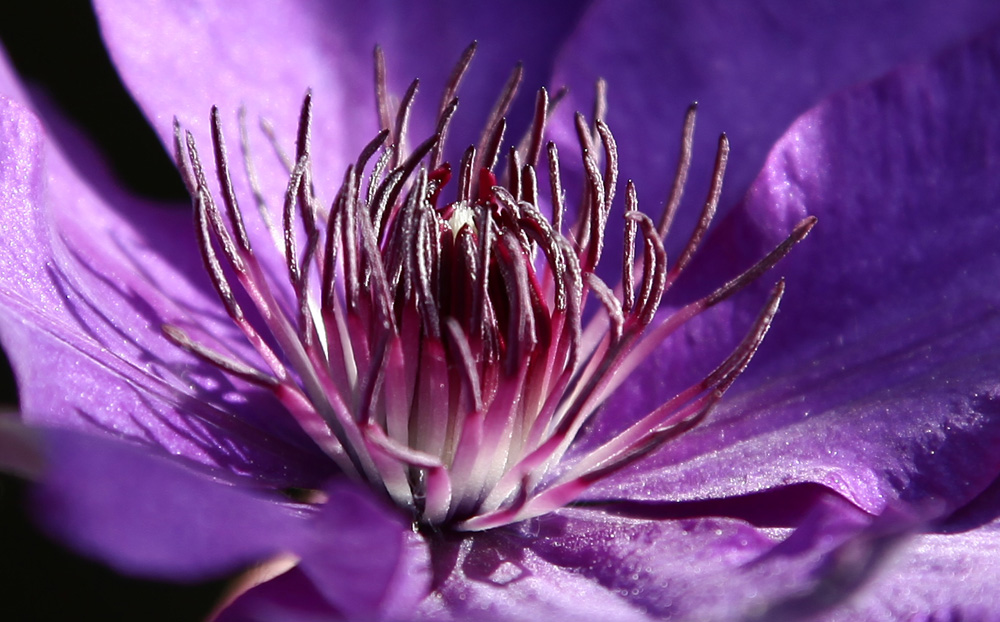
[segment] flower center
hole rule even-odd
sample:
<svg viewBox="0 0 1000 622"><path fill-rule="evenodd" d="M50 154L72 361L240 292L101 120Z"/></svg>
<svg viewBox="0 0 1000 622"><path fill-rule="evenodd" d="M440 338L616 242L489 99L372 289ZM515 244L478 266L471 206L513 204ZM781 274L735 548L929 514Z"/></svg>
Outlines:
<svg viewBox="0 0 1000 622"><path fill-rule="evenodd" d="M410 152L406 147L406 126L417 85L414 81L393 115L386 94L384 60L376 51L376 86L382 130L348 169L329 209L318 200L310 167L312 95L305 97L287 187L279 213L262 198L250 157L246 158L247 178L264 224L284 263L279 277L255 249L236 196L218 109L212 109L211 126L218 190L210 189L193 137L175 124L176 159L194 200L200 250L212 282L229 315L261 357L257 362L223 353L175 326L163 327L171 341L228 373L273 392L298 424L344 471L390 498L418 523L462 530L488 529L550 512L576 499L592 483L636 461L700 422L751 360L770 324L785 286L779 282L743 341L708 376L582 455L565 459L581 431L623 381L661 342L691 318L722 301L768 270L808 233L816 220L808 217L771 253L711 294L662 317L656 315L662 296L688 265L708 229L718 200L729 148L721 137L712 184L697 225L677 260L669 264L662 244L680 200L691 156L694 107L686 115L674 188L658 224L638 210L634 184L625 185L623 281L612 289L596 273L618 184L617 148L612 133L599 114L592 124L575 116L586 182L569 227L556 144L542 142L553 101L541 89L527 139L507 151L505 167L496 167L506 127L505 116L520 82L520 68L506 85L477 146L468 147L454 169L443 161L443 140L458 104L456 92L475 50L470 46L451 75L438 116L436 133ZM251 319L233 290L232 275L258 312ZM243 153L249 152L242 113Z"/></svg>

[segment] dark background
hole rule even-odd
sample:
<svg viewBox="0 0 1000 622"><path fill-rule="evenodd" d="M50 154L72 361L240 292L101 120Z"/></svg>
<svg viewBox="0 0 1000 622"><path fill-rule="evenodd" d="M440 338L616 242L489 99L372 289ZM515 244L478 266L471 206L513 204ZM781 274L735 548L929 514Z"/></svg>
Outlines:
<svg viewBox="0 0 1000 622"><path fill-rule="evenodd" d="M0 40L18 72L29 86L42 91L99 144L124 184L134 192L153 197L186 200L182 186L166 154L120 82L101 43L97 25L88 2L77 0L62 2L4 2L0 12ZM0 619L20 622L30 620L179 621L204 619L223 589L224 581L204 585L182 586L135 580L121 576L103 566L71 554L33 528L26 506L27 486L12 478L0 475ZM6 360L0 360L0 410L15 410L18 396Z"/></svg>

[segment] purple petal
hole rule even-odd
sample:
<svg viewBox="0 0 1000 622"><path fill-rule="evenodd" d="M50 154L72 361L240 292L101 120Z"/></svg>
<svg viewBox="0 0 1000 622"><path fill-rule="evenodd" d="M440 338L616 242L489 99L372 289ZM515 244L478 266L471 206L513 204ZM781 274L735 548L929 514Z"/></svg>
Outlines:
<svg viewBox="0 0 1000 622"><path fill-rule="evenodd" d="M594 510L564 510L512 529L477 534L464 543L442 544L435 550L436 572L442 576L439 599L423 604L422 613L430 619L536 619L540 617L624 620L672 619L737 619L789 593L814 586L817 569L826 562L826 554L866 527L869 518L829 492L823 493L796 531L765 529L738 519L695 517L675 520L656 515L653 507L644 515L615 514Z"/></svg>
<svg viewBox="0 0 1000 622"><path fill-rule="evenodd" d="M604 76L609 82L608 122L618 138L622 175L635 181L648 210L660 205L667 193L675 164L682 116L690 102L700 102L694 161L689 182L690 210L682 211L677 230L686 234L695 216L693 206L702 199L709 182L716 137L726 131L733 146L721 203L723 211L737 203L764 163L768 150L794 119L825 96L848 85L877 77L902 62L921 59L980 30L1000 18L1000 5L982 0L947 2L894 0L848 4L806 3L784 0L734 4L723 0L705 2L595 2L558 58L555 83L570 85L569 109L591 111L594 79ZM553 125L572 134L572 119L557 119Z"/></svg>
<svg viewBox="0 0 1000 622"><path fill-rule="evenodd" d="M33 115L14 101L3 100L0 156L4 167L0 177L4 236L0 244L0 314L5 319L0 331L20 384L21 404L26 420L41 424L112 431L235 471L253 471L266 478L303 478L302 460L320 479L327 472L315 468L317 452L285 423L279 407L262 395L252 410L240 394L246 387L193 360L161 336L162 323L201 327L223 338L235 333L206 284L187 210L171 210L143 203L118 190L91 147L53 114L49 116L63 145L86 168L82 174L51 143ZM0 75L0 92L21 93L5 65ZM281 453L297 455L295 462L282 457ZM228 340L239 349L239 339Z"/></svg>
<svg viewBox="0 0 1000 622"><path fill-rule="evenodd" d="M990 619L1000 608L1000 596L995 587L1000 579L995 554L1000 542L1000 525L994 523L966 533L948 534L935 533L918 535L903 543L881 570L851 601L825 618L832 621L897 619L958 620Z"/></svg>
<svg viewBox="0 0 1000 622"><path fill-rule="evenodd" d="M913 501L938 498L943 512L961 505L979 493L1000 472L997 365L1000 360L1000 291L992 285L1000 271L998 200L1000 193L999 121L994 113L1000 103L1000 39L995 32L925 64L906 68L870 85L839 94L802 117L776 146L743 206L719 228L688 283L699 289L757 258L807 212L820 217L815 232L774 271L788 279L788 292L775 324L758 357L713 420L599 493L654 498L694 498L735 494L801 481L818 482L837 490L866 510L877 512L894 499ZM635 379L628 396L642 402L648 389L673 372L682 377L721 354L721 343L734 341L760 298L747 294L663 348L660 360Z"/></svg>
<svg viewBox="0 0 1000 622"><path fill-rule="evenodd" d="M0 98L0 180L0 198L3 202L4 234L0 240L0 252L3 258L2 270L10 276L10 296L29 300L37 298L43 305L57 302L50 288L43 287L47 249L37 244L25 244L25 240L44 239L44 225L36 207L42 200L46 180L40 165L43 157L44 143L43 130L32 114L20 104L7 98Z"/></svg>
<svg viewBox="0 0 1000 622"><path fill-rule="evenodd" d="M832 620L879 619L988 619L1000 606L995 588L997 579L994 555L1000 536L1000 477L976 498L953 514L924 528L899 542L878 571L854 598L826 618ZM855 543L849 542L845 546L850 547Z"/></svg>
<svg viewBox="0 0 1000 622"><path fill-rule="evenodd" d="M220 483L177 462L129 444L68 431L50 430L43 432L47 463L34 498L38 519L49 532L68 542L84 554L101 559L122 572L144 577L196 580L218 575L292 549L310 528L309 515L253 490Z"/></svg>
<svg viewBox="0 0 1000 622"><path fill-rule="evenodd" d="M551 563L531 549L531 538L501 530L477 534L460 541L446 541L437 543L434 550L436 586L434 596L422 602L413 619L438 621L483 620L493 621L551 619L588 619L629 622L649 619L641 609L633 606L618 594L579 572L579 568L565 567ZM589 528L585 523L577 523L571 527Z"/></svg>

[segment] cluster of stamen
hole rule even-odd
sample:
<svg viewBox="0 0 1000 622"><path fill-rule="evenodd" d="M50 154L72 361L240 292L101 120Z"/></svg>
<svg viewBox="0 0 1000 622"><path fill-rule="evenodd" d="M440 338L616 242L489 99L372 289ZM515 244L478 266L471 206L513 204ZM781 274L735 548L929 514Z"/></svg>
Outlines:
<svg viewBox="0 0 1000 622"><path fill-rule="evenodd" d="M262 218L284 260L286 274L277 279L255 252L236 195L218 110L212 109L211 128L218 191L212 192L192 136L175 125L177 160L194 201L200 250L213 284L229 315L261 357L256 363L214 349L175 326L163 327L171 341L227 372L274 393L297 423L345 472L388 496L418 523L467 530L488 529L552 511L574 500L593 482L637 460L700 422L751 360L770 324L784 288L779 281L744 340L705 378L571 462L563 459L582 429L634 368L683 323L733 294L771 267L808 233L815 220L804 219L784 242L739 276L703 298L657 319L660 299L687 266L708 229L718 201L728 150L724 135L720 140L711 186L698 224L675 262L668 262L663 242L678 207L691 157L694 107L686 114L674 187L658 224L638 210L634 184L625 184L623 281L613 289L596 272L619 180L615 138L602 119L603 87L592 127L578 113L576 123L586 181L572 227L566 227L559 153L554 143L542 144L546 122L554 105L543 88L538 94L532 126L520 146L510 148L502 172L497 171L508 111L521 78L519 67L505 86L477 146L467 148L455 172L443 159L443 140L458 104L456 92L475 50L470 45L450 77L439 111L435 134L408 153L405 130L418 83L414 82L391 115L382 53L376 52L376 91L382 130L349 168L329 209L315 196L310 151L312 96L306 95L280 216L263 199L249 153L245 116L240 114L245 171ZM538 169L543 153L551 218L544 216ZM233 289L233 275L257 311L250 318Z"/></svg>

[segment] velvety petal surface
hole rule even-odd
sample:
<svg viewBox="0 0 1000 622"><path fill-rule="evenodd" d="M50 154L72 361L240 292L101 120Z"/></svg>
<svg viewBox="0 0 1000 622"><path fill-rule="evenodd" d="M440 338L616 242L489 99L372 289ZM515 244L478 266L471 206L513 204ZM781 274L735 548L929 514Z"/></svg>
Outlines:
<svg viewBox="0 0 1000 622"><path fill-rule="evenodd" d="M242 343L208 286L194 238L189 208L150 205L122 192L87 141L50 110L45 127L20 103L28 100L5 63L0 72L0 91L13 97L3 100L3 213L1 217L4 234L0 254L2 336L19 381L21 406L27 422L92 430L124 436L230 470L288 481L311 471L321 479L327 472L316 468L317 453L285 421L280 408L263 394L250 409L245 396L253 393L186 355L161 336L162 323L207 331L239 351Z"/></svg>
<svg viewBox="0 0 1000 622"><path fill-rule="evenodd" d="M733 147L720 206L727 211L738 202L760 170L770 148L796 117L836 90L878 76L904 62L927 59L935 53L974 34L1000 18L1000 6L987 0L950 2L886 0L872 2L806 3L791 0L733 3L724 0L664 2L607 0L593 3L560 54L554 82L571 87L567 107L590 113L596 77L607 78L609 89L608 120L618 139L623 177L634 179L648 211L661 204L671 186L683 112L692 101L700 103L694 160L689 183L690 210L680 215L679 230L685 234L708 187L717 136L726 131ZM572 119L555 119L554 126L572 133Z"/></svg>
<svg viewBox="0 0 1000 622"><path fill-rule="evenodd" d="M439 597L427 601L421 608L428 619L532 620L540 615L560 619L576 618L622 620L680 619L729 620L751 615L790 594L812 591L823 581L828 555L867 527L870 518L828 491L813 498L815 505L800 518L798 530L778 527L766 520L757 524L736 517L673 517L665 506L651 505L619 513L582 509L563 510L520 526L474 536L471 540L450 545L446 542L435 549L435 572L444 579L437 589Z"/></svg>
<svg viewBox="0 0 1000 622"><path fill-rule="evenodd" d="M807 213L820 217L815 231L757 289L769 286L779 274L788 278L788 292L773 329L756 360L711 421L600 490L599 495L647 498L694 498L722 496L802 481L817 481L838 491L865 509L876 513L896 498L948 512L978 494L1000 471L997 364L1000 360L1000 296L994 284L1000 271L998 202L1000 198L1000 125L994 112L1000 104L1000 39L995 32L946 53L927 64L905 67L882 80L838 94L800 118L777 144L742 206L719 228L688 281L688 293L717 282L759 257ZM757 290L701 321L662 348L660 358L635 379L621 404L650 402L650 385L669 392L668 379L681 383L717 359L748 325L762 296Z"/></svg>
<svg viewBox="0 0 1000 622"><path fill-rule="evenodd" d="M883 566L854 598L828 617L832 620L894 620L901 619L934 620L942 619L991 620L1000 607L997 601L995 552L997 545L998 529L997 519L1000 514L1000 479L997 479L973 501L950 516L900 541Z"/></svg>
<svg viewBox="0 0 1000 622"><path fill-rule="evenodd" d="M889 559L882 570L850 601L824 618L833 621L863 620L886 621L903 619L918 620L993 620L1000 607L996 585L999 578L994 554L1000 544L1000 526L991 524L979 529L957 534L921 534L904 541Z"/></svg>

